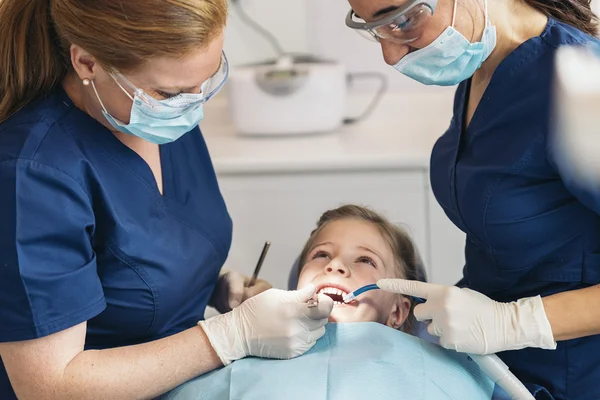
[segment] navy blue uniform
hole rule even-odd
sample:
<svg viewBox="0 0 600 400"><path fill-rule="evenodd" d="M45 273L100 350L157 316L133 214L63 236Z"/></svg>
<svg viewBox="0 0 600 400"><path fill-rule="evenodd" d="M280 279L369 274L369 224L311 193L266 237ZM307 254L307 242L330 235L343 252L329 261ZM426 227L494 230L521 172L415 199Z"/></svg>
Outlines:
<svg viewBox="0 0 600 400"><path fill-rule="evenodd" d="M436 143L431 160L431 184L436 197L448 216L466 235L464 279L458 284L481 292L498 301L512 301L520 298L538 295L545 296L561 292L583 288L600 283L600 189L595 192L578 186L557 163L549 138L553 122L552 109L552 86L555 54L558 46L584 44L595 39L574 28L551 19L542 35L528 40L510 54L497 68L469 126L465 128L465 117L470 81L463 82L457 89L454 108L454 117L448 130ZM593 336L559 343L555 351L530 348L498 354L515 374L540 398L570 399L585 400L600 400L600 336Z"/></svg>
<svg viewBox="0 0 600 400"><path fill-rule="evenodd" d="M153 173L143 159L123 144L109 130L75 107L60 87L44 99L25 108L0 125L0 342L18 341L43 337L87 321L86 349L101 349L147 342L177 333L194 326L202 317L231 244L232 224L221 194L204 140L197 127L177 141L160 147L164 194L159 193ZM15 397L4 369L0 362L0 399L9 399Z"/></svg>

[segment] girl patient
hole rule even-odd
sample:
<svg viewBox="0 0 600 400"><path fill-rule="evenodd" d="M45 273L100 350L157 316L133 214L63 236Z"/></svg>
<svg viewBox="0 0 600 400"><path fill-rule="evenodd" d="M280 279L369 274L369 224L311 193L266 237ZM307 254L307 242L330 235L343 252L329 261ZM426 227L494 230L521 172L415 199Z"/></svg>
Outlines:
<svg viewBox="0 0 600 400"><path fill-rule="evenodd" d="M351 304L343 304L342 296L365 285L374 283L383 278L401 278L415 280L423 280L424 276L420 260L411 239L404 231L375 212L363 207L352 205L346 205L323 214L301 253L298 285L299 289L312 282L316 286L317 292L330 296L334 301L335 306L330 318L330 322L377 322L410 333L414 322L412 313L413 303L409 298L379 290L363 293Z"/></svg>
<svg viewBox="0 0 600 400"><path fill-rule="evenodd" d="M169 400L234 399L275 399L300 400L313 399L344 400L365 398L438 400L491 399L494 385L466 355L452 352L408 334L416 324L412 315L413 304L409 298L377 290L364 293L350 304L342 304L342 295L383 278L425 279L420 259L410 238L404 231L373 211L356 205L346 205L323 214L300 254L298 288L313 283L320 294L331 297L335 304L324 336L303 356L289 360L271 360L252 358L239 360L226 367L195 379L168 393L164 398Z"/></svg>

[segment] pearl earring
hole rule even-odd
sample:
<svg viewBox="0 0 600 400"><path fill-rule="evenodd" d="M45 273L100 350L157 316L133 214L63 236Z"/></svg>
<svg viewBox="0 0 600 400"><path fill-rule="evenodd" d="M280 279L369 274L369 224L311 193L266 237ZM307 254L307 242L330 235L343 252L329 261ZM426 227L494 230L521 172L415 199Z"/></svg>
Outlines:
<svg viewBox="0 0 600 400"><path fill-rule="evenodd" d="M82 82L84 86L89 86L90 84L90 80L86 78L85 80L84 78Z"/></svg>

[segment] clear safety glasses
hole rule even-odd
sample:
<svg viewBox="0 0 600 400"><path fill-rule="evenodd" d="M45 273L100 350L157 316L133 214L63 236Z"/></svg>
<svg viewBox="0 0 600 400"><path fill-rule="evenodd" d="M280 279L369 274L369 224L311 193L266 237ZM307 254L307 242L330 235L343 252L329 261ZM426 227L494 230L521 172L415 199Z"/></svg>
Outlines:
<svg viewBox="0 0 600 400"><path fill-rule="evenodd" d="M120 73L114 73L113 77L122 90L129 96L132 101L139 99L145 103L148 107L164 110L168 108L180 110L182 112L190 108L194 108L205 103L213 97L222 89L228 77L229 71L229 66L227 58L224 52L222 52L221 61L218 70L206 81L201 85L201 93L197 94L193 93L182 93L164 100L159 100L153 97L134 85L124 76Z"/></svg>
<svg viewBox="0 0 600 400"><path fill-rule="evenodd" d="M405 44L413 42L421 37L437 6L437 0L412 0L403 5L379 19L371 22L364 22L352 9L348 12L345 23L349 27L355 30L362 35L376 41L387 40L401 44Z"/></svg>

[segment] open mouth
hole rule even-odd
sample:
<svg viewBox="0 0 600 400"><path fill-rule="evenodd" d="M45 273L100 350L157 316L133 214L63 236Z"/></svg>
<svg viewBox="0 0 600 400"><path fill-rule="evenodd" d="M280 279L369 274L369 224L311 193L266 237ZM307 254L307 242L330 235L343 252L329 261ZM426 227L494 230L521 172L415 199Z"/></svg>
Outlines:
<svg viewBox="0 0 600 400"><path fill-rule="evenodd" d="M321 288L320 288L317 293L319 294L323 294L329 296L334 301L334 305L341 305L345 304L343 300L344 295L348 294L349 293L345 291L338 288L326 286Z"/></svg>

